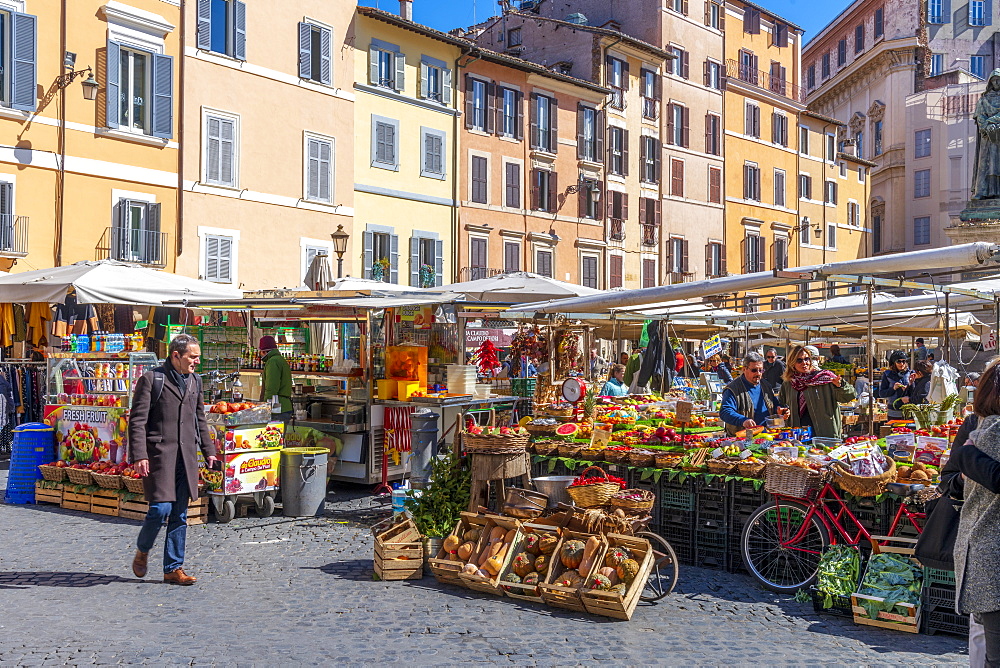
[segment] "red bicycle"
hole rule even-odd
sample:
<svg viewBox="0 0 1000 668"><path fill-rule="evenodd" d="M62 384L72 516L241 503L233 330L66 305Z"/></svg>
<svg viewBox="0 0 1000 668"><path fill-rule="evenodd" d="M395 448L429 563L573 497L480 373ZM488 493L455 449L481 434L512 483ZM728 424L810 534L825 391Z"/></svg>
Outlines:
<svg viewBox="0 0 1000 668"><path fill-rule="evenodd" d="M809 493L805 498L773 494L773 501L758 508L750 516L743 530L741 541L741 551L746 567L767 589L782 593L792 593L811 584L817 577L820 558L828 546L841 542L854 546L870 543L872 536L849 508L830 482L826 480L819 489ZM911 508L916 502L915 495L925 487L918 484L889 483L886 490L903 498L886 536L892 537L905 519L920 533L925 514Z"/></svg>

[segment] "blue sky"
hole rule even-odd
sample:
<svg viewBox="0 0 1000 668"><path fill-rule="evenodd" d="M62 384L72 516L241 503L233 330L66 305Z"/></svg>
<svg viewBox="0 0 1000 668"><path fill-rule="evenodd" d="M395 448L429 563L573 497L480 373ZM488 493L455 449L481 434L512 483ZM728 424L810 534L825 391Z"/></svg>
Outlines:
<svg viewBox="0 0 1000 668"><path fill-rule="evenodd" d="M414 21L446 32L452 28L468 26L498 13L499 7L495 0L414 0ZM850 4L849 0L839 0L829 3L818 3L814 0L755 0L759 4L803 28L806 32L804 37L807 41L813 37L841 11ZM399 5L398 0L360 0L359 4L376 7L394 13L398 12Z"/></svg>

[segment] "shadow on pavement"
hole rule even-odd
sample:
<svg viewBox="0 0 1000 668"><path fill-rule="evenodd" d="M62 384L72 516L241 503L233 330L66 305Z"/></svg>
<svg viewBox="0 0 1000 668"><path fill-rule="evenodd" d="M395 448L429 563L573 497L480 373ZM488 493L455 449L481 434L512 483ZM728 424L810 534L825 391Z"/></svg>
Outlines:
<svg viewBox="0 0 1000 668"><path fill-rule="evenodd" d="M23 589L31 587L65 587L69 588L88 587L120 583L146 583L161 584L157 581L123 577L95 573L77 572L43 571L20 571L4 572L0 571L0 589Z"/></svg>

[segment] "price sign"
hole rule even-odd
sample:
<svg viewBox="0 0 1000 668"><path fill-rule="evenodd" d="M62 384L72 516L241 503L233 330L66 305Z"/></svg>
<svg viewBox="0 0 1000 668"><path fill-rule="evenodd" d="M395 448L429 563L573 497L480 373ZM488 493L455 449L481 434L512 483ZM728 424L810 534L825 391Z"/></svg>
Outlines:
<svg viewBox="0 0 1000 668"><path fill-rule="evenodd" d="M739 457L741 460L749 458L753 454L751 450L747 449L745 449L739 453Z"/></svg>
<svg viewBox="0 0 1000 668"><path fill-rule="evenodd" d="M711 455L713 459L716 459L722 457L724 453L722 449L720 448L716 448L716 449L712 451Z"/></svg>
<svg viewBox="0 0 1000 668"><path fill-rule="evenodd" d="M606 447L609 443L611 438L612 432L611 430L597 428L593 430L592 437L591 448L601 448Z"/></svg>
<svg viewBox="0 0 1000 668"><path fill-rule="evenodd" d="M675 420L679 422L690 422L692 416L693 402L683 401L676 402L675 415Z"/></svg>

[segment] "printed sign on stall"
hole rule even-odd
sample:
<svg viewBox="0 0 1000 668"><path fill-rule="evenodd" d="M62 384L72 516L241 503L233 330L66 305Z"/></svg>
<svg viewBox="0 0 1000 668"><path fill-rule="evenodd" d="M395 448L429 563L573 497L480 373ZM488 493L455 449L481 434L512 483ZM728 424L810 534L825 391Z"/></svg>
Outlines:
<svg viewBox="0 0 1000 668"><path fill-rule="evenodd" d="M100 461L109 461L116 464L126 460L127 452L128 408L115 407L82 406L70 405L62 406L48 405L44 408L43 421L54 428L59 459L84 463Z"/></svg>
<svg viewBox="0 0 1000 668"><path fill-rule="evenodd" d="M710 337L703 342L703 346L704 356L706 359L714 355L721 354L723 350L722 337L718 334L717 334Z"/></svg>
<svg viewBox="0 0 1000 668"><path fill-rule="evenodd" d="M283 447L284 423L274 422L266 425L257 425L228 427L224 425L210 424L209 427L217 452L237 452L242 451L279 449Z"/></svg>
<svg viewBox="0 0 1000 668"><path fill-rule="evenodd" d="M252 452L226 455L222 475L202 475L208 487L209 493L229 495L274 490L278 486L281 451L257 451Z"/></svg>

